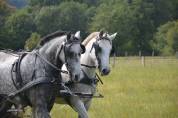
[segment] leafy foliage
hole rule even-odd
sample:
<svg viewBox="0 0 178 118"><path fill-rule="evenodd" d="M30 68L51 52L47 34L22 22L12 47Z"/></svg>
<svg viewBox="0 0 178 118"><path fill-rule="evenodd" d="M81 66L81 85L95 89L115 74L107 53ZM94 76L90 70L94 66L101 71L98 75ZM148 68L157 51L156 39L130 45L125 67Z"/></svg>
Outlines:
<svg viewBox="0 0 178 118"><path fill-rule="evenodd" d="M13 12L14 9L9 6L6 1L7 0L1 0L0 3L0 47L2 48L6 48L7 47L7 43L6 40L7 42L7 37L5 28L3 27L5 27L4 23L5 24L6 19L9 15L12 11Z"/></svg>
<svg viewBox="0 0 178 118"><path fill-rule="evenodd" d="M119 40L115 41L117 43L115 43L119 51L128 51L132 53L136 53L140 50L144 52L145 53L151 53L152 49L152 45L151 47L150 42L153 38L153 35L156 30L156 29L160 24L164 23L173 18L173 3L169 1L165 1L143 0L134 0L130 3L120 0L114 0L108 1L102 0L101 4L97 10L96 14L93 19L93 21L91 24L90 31L95 31L102 28L110 32L115 32L116 30L119 34L118 36Z"/></svg>
<svg viewBox="0 0 178 118"><path fill-rule="evenodd" d="M9 4L18 8L22 8L26 6L27 4L27 0L8 0L8 2Z"/></svg>
<svg viewBox="0 0 178 118"><path fill-rule="evenodd" d="M7 48L18 49L23 48L26 40L29 39L34 38L34 32L42 36L57 30L65 30L75 32L80 29L84 36L87 36L91 32L103 30L107 31L110 33L118 32L117 38L114 41L114 45L118 53L123 55L125 51L135 55L139 51L146 55L150 55L153 50L159 53L156 54L163 54L164 51L166 55L167 54L173 54L177 50L175 38L176 36L176 30L175 26L168 30L164 29L168 32L162 34L161 27L169 21L176 21L178 18L178 0L172 0L168 1L164 0L29 0L29 5L19 10L12 9L6 2L5 0L0 0L0 45ZM163 38L157 38L163 36L163 35L172 40L168 41L164 41ZM15 11L12 15L12 11ZM20 0L14 0L17 1L22 1Z"/></svg>
<svg viewBox="0 0 178 118"><path fill-rule="evenodd" d="M174 22L169 22L163 25L158 28L158 32L155 34L155 38L154 47L156 49L163 55L170 55L175 54L176 51L178 51L178 21L172 21Z"/></svg>
<svg viewBox="0 0 178 118"><path fill-rule="evenodd" d="M58 5L63 2L73 2L84 3L88 5L94 5L94 6L98 4L98 0L28 0L30 1L30 5L33 6L42 6L40 7L45 6Z"/></svg>
<svg viewBox="0 0 178 118"><path fill-rule="evenodd" d="M59 4L61 1L64 1L62 0L29 0L31 6L46 6Z"/></svg>
<svg viewBox="0 0 178 118"><path fill-rule="evenodd" d="M27 39L25 43L25 49L27 50L31 50L35 48L36 47L40 40L40 35L39 34L35 32L36 33L32 33L30 37L30 38Z"/></svg>
<svg viewBox="0 0 178 118"><path fill-rule="evenodd" d="M45 35L49 33L53 32L57 30L63 30L75 32L75 31L80 30L83 32L86 30L87 21L87 17L85 11L86 8L87 10L87 6L84 4L77 3L73 2L64 2L58 6L54 6L44 7L40 10L39 14L36 16L35 21L37 28L37 33L38 31L41 35Z"/></svg>
<svg viewBox="0 0 178 118"><path fill-rule="evenodd" d="M31 11L28 9L22 9L24 10L19 10L15 12L15 13L8 17L6 23L7 35L9 36L8 38L11 43L11 48L15 49L19 49L24 46L25 42L26 39L30 36L33 31L35 31L35 25L33 21L33 14L29 12Z"/></svg>

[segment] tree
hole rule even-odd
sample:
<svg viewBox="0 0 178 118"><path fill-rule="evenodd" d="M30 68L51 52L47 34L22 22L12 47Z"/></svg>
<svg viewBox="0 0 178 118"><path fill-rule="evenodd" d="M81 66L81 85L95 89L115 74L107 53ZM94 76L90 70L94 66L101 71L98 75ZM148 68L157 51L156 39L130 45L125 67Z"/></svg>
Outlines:
<svg viewBox="0 0 178 118"><path fill-rule="evenodd" d="M8 17L6 23L5 22L6 26L6 30L8 33L9 38L8 36L8 38L10 43L9 42L9 47L13 48L14 49L20 49L24 47L25 41L31 34L31 33L35 31L36 28L34 23L33 20L34 16L30 9L26 8L26 9L19 10L13 14Z"/></svg>
<svg viewBox="0 0 178 118"><path fill-rule="evenodd" d="M81 0L81 3L84 3L89 5L90 6L94 6L98 5L99 1L100 0ZM76 0L76 1L77 1L78 0Z"/></svg>
<svg viewBox="0 0 178 118"><path fill-rule="evenodd" d="M29 4L32 6L41 6L39 7L47 6L58 5L62 3L63 2L73 2L78 3L76 2L81 3L82 3L86 4L90 6L94 6L98 5L98 1L100 0L29 0Z"/></svg>
<svg viewBox="0 0 178 118"><path fill-rule="evenodd" d="M59 21L60 15L60 11L58 7L56 6L48 6L50 7L45 7L41 8L38 15L36 15L35 19L35 23L37 27L37 32L43 36L53 32L60 29L60 24L61 22Z"/></svg>
<svg viewBox="0 0 178 118"><path fill-rule="evenodd" d="M27 50L31 50L35 48L36 47L40 40L40 35L39 34L35 32L36 33L32 33L30 37L30 38L27 39L25 43L25 49Z"/></svg>
<svg viewBox="0 0 178 118"><path fill-rule="evenodd" d="M7 34L5 29L4 26L6 19L10 14L10 13L14 11L15 9L8 5L6 1L7 0L0 0L0 47L5 48L7 47L7 41L6 43L7 38Z"/></svg>
<svg viewBox="0 0 178 118"><path fill-rule="evenodd" d="M155 39L153 43L155 50L159 52L158 53L162 54L163 55L171 55L175 54L176 51L178 51L178 21L174 21L170 22L165 23L167 24L162 25L158 28L158 32L155 34L154 39Z"/></svg>
<svg viewBox="0 0 178 118"><path fill-rule="evenodd" d="M124 0L111 0L109 1L105 0L101 0L101 3L97 10L92 22L90 25L90 31L94 31L102 29L108 30L106 31L111 32L118 32L117 38L119 38L119 40L115 40L115 44L119 52L128 51L134 54L140 51L144 52L144 54L151 54L153 48L150 42L154 39L153 38L154 33L159 26L174 18L174 7L173 1L175 0L170 1L154 0L132 0L132 2L128 2L128 0L122 1Z"/></svg>
<svg viewBox="0 0 178 118"><path fill-rule="evenodd" d="M0 0L0 46L16 49L23 48L25 43L25 40L31 36L32 39L33 37L32 33L35 32L42 36L46 35L57 30L65 30L75 32L79 29L86 36L89 32L98 31L103 29L111 33L118 32L116 39L113 44L117 48L118 52L123 52L127 51L130 53L135 55L138 51L142 51L145 55L148 54L150 55L153 49L157 50L161 53L156 42L159 40L155 40L157 28L161 26L169 21L173 21L178 19L178 1L176 0L123 0L29 0L29 6L20 10L16 10L11 16L9 16L12 8L8 5L7 5L5 0ZM175 39L176 35L176 31L174 27L165 35L171 39ZM172 46L171 42L166 41L166 45L170 48L163 48L171 51L166 51L174 53L176 46ZM14 0L17 1L23 1L21 0Z"/></svg>
<svg viewBox="0 0 178 118"><path fill-rule="evenodd" d="M65 2L61 4L60 4L59 8L61 12L60 17L60 21L62 24L60 26L61 29L64 30L75 32L75 31L79 30L83 33L85 31L86 31L88 20L87 22L87 17L86 12L88 8L86 4L83 4L75 2Z"/></svg>
<svg viewBox="0 0 178 118"><path fill-rule="evenodd" d="M113 44L115 44L115 46L119 52L129 51L130 52L136 52L137 50L137 45L139 44L135 44L138 39L139 30L137 26L136 27L137 21L141 15L140 16L137 12L138 8L134 6L130 6L125 2L121 0L121 1L118 0L116 4L114 1L110 1L102 3L97 10L96 14L93 19L93 21L90 26L90 31L97 31L103 29L107 31L112 33L114 32L118 32L116 39Z"/></svg>
<svg viewBox="0 0 178 118"><path fill-rule="evenodd" d="M12 10L10 6L9 7L5 0L1 0L0 3L0 26L1 28L4 23L6 15L7 17L11 11Z"/></svg>
<svg viewBox="0 0 178 118"><path fill-rule="evenodd" d="M29 0L29 4L32 6L42 6L40 7L44 6L57 5L63 1L65 0Z"/></svg>
<svg viewBox="0 0 178 118"><path fill-rule="evenodd" d="M71 31L74 32L78 30L85 31L87 26L87 18L86 14L87 6L84 4L77 3L73 2L64 2L58 6L54 6L44 7L40 10L39 14L36 16L35 21L37 28L37 32L43 36L49 33L53 32L57 30Z"/></svg>
<svg viewBox="0 0 178 118"><path fill-rule="evenodd" d="M8 0L9 4L16 7L17 8L22 8L26 6L27 4L27 0Z"/></svg>

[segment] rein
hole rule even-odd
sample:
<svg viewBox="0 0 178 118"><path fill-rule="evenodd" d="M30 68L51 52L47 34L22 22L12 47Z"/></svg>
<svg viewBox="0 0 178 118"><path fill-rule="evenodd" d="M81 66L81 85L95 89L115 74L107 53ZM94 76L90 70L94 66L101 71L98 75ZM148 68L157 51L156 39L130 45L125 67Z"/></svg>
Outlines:
<svg viewBox="0 0 178 118"><path fill-rule="evenodd" d="M63 73L68 74L69 74L68 71L62 70L60 69L56 66L47 60L41 55L37 52L34 53L39 57L49 65L55 69L56 70Z"/></svg>
<svg viewBox="0 0 178 118"><path fill-rule="evenodd" d="M6 98L5 101L9 101L12 98L18 94L19 94L29 89L34 86L38 85L39 84L51 83L51 84L55 83L55 79L54 78L51 80L48 79L48 77L38 77L38 79L36 79L19 88L16 85L14 79L13 82L14 84L17 89L17 91L11 93L4 98ZM18 53L18 55L20 58L22 54L22 58L18 59L19 60L15 63L19 65L16 67L19 67L21 60L26 54L35 54L37 58L38 57L41 58L41 59L53 68L58 71L66 74L69 74L69 72L64 70L59 69L58 67L50 62L41 55L39 54L39 50L37 50L33 52L26 52ZM12 75L14 64L13 65L13 66L11 70L11 75L13 80L13 75ZM61 50L62 50L63 46L62 46L58 54L60 54ZM21 73L19 72L16 74L18 75ZM12 53L10 52L10 54L14 54ZM19 69L20 68L16 69L19 70ZM18 78L21 79L21 77Z"/></svg>
<svg viewBox="0 0 178 118"><path fill-rule="evenodd" d="M43 60L52 67L56 70L63 73L68 74L69 74L69 72L58 68L58 67L47 60L41 55L37 52L39 51L36 51L35 54ZM63 47L64 51L64 59L66 63L67 66L68 64L66 59L65 48L66 42L64 42L64 43L61 47L59 51L57 52L56 59L57 62L58 57L59 54L61 53ZM80 42L79 42L76 40L77 41L72 41L70 45L70 47L71 47L73 43L79 43L80 44Z"/></svg>
<svg viewBox="0 0 178 118"><path fill-rule="evenodd" d="M96 76L102 85L104 84L102 80L98 74L96 72Z"/></svg>
<svg viewBox="0 0 178 118"><path fill-rule="evenodd" d="M88 68L96 68L96 66L92 66L84 64L82 64L80 65ZM96 72L96 76L102 85L104 84L102 80L98 74ZM84 70L83 72L85 73Z"/></svg>
<svg viewBox="0 0 178 118"><path fill-rule="evenodd" d="M97 68L97 66L92 66L84 64L82 64L80 65L88 68Z"/></svg>
<svg viewBox="0 0 178 118"><path fill-rule="evenodd" d="M16 52L10 49L5 49L0 47L0 49L3 49L1 50L0 51L1 52L3 52L16 57L20 57L19 56L18 52Z"/></svg>

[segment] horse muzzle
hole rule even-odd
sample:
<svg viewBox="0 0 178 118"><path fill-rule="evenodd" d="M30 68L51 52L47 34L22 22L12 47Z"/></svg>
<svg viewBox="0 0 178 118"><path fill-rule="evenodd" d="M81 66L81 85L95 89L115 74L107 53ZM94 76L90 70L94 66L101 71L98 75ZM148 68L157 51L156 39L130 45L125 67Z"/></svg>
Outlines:
<svg viewBox="0 0 178 118"><path fill-rule="evenodd" d="M101 69L101 75L104 76L109 74L110 73L110 69L108 68L105 68Z"/></svg>
<svg viewBox="0 0 178 118"><path fill-rule="evenodd" d="M71 80L76 83L77 82L81 81L80 80L80 74L71 74Z"/></svg>

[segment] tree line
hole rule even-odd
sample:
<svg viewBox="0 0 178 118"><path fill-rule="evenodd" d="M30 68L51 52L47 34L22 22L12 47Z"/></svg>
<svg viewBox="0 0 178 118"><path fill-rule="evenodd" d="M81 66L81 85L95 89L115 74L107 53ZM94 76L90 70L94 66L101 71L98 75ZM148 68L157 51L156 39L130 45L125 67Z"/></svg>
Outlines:
<svg viewBox="0 0 178 118"><path fill-rule="evenodd" d="M178 49L178 0L110 0L27 0L26 6L20 9L18 9L8 3L10 2L6 0L0 0L0 47L5 48L10 48L16 50L25 48L30 50L34 48L40 39L42 37L57 30L62 30L74 32L78 30L82 31L82 36L85 37L91 33L91 32L103 30L111 33L118 32L116 39L113 44L114 44L115 50L118 54L123 55L126 51L131 54L134 55L140 51L146 55L150 55L154 51L158 55L174 55ZM17 0L18 3L23 0Z"/></svg>

